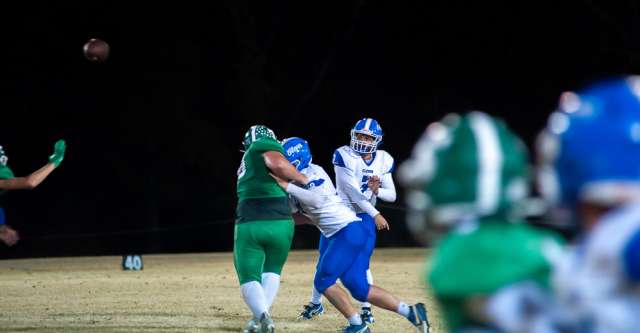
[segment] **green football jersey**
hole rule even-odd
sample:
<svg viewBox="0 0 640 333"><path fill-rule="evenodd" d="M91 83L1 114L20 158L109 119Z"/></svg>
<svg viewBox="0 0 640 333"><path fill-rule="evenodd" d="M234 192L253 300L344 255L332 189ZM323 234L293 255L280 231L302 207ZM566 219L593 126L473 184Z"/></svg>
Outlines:
<svg viewBox="0 0 640 333"><path fill-rule="evenodd" d="M484 220L478 224L476 229L469 231L455 231L448 234L438 245L435 252L429 276L429 282L443 310L448 326L451 331L473 324L464 310L465 300L472 296L490 295L500 288L518 282L528 280L538 282L542 288L548 287L551 265L544 253L560 246L560 240L554 234L537 229L522 223L508 223L497 220L491 221Z"/></svg>
<svg viewBox="0 0 640 333"><path fill-rule="evenodd" d="M263 153L270 151L281 152L284 156L284 151L280 143L270 138L262 138L252 143L245 152L237 173L238 178L237 183L237 187L238 205L236 211L237 218L235 223L241 223L249 221L283 219L292 219L288 196L285 190L280 187L274 179L270 176L270 172L264 161Z"/></svg>
<svg viewBox="0 0 640 333"><path fill-rule="evenodd" d="M0 165L0 179L7 179L14 178L14 175L12 171L8 166ZM1 196L9 191L6 190L0 190L0 196ZM0 206L2 203L3 202L0 202Z"/></svg>

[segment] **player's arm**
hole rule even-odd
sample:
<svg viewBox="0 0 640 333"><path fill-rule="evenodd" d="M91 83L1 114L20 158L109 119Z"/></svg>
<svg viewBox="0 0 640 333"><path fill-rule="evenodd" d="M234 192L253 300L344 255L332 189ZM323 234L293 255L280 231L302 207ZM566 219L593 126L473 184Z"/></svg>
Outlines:
<svg viewBox="0 0 640 333"><path fill-rule="evenodd" d="M64 156L66 149L66 144L64 140L58 140L54 146L54 153L49 158L49 163L29 175L25 177L17 177L6 179L0 179L0 189L5 190L28 189L32 189L36 187L46 179L53 170L58 167L64 158Z"/></svg>
<svg viewBox="0 0 640 333"><path fill-rule="evenodd" d="M389 230L389 225L385 218L380 213L362 193L355 180L353 171L348 168L335 165L336 183L341 184L341 188L346 195L359 207L369 215L373 217L378 230L386 229Z"/></svg>
<svg viewBox="0 0 640 333"><path fill-rule="evenodd" d="M306 176L303 175L295 169L295 168L280 152L274 151L269 151L262 154L266 165L273 174L278 177L288 181L293 181L299 183L297 184L306 185L309 181Z"/></svg>
<svg viewBox="0 0 640 333"><path fill-rule="evenodd" d="M373 217L379 214L379 212L361 191L358 183L356 182L353 170L346 167L335 166L336 182L340 186L342 191L359 207L368 214Z"/></svg>
<svg viewBox="0 0 640 333"><path fill-rule="evenodd" d="M32 189L36 187L55 169L55 165L52 163L47 163L46 165L29 175L25 177L16 177L8 179L0 179L0 189L5 190Z"/></svg>
<svg viewBox="0 0 640 333"><path fill-rule="evenodd" d="M323 201L323 197L314 193L311 191L300 187L292 183L287 182L281 178L271 174L272 176L283 189L297 200L307 206L315 209L320 207ZM311 182L317 186L321 185L325 181L322 179Z"/></svg>
<svg viewBox="0 0 640 333"><path fill-rule="evenodd" d="M295 225L301 225L306 224L315 225L311 219L305 215L301 213L297 212L292 215Z"/></svg>
<svg viewBox="0 0 640 333"><path fill-rule="evenodd" d="M396 191L391 172L382 176L379 180L379 186L375 192L374 190L374 194L380 199L387 202L395 202L396 198Z"/></svg>

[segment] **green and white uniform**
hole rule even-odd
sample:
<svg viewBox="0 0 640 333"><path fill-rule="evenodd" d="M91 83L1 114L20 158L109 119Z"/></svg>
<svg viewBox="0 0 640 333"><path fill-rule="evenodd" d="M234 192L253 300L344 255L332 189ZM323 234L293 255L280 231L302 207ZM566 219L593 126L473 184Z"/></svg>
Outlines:
<svg viewBox="0 0 640 333"><path fill-rule="evenodd" d="M289 204L288 195L269 174L270 172L264 162L263 153L271 151L275 151L284 154L281 144L273 138L268 136L262 136L250 142L245 152L238 170L237 193L238 199L234 240L234 263L241 285L250 281L261 281L263 272L271 272L280 275L290 249L294 231L294 225Z"/></svg>
<svg viewBox="0 0 640 333"><path fill-rule="evenodd" d="M468 225L450 233L439 242L433 257L428 281L440 304L449 329L453 332L465 327L482 326L469 315L465 302L472 297L481 296L489 297L501 288L529 280L545 290L548 286L551 270L551 264L545 253L558 246L558 239L553 235L521 223L515 224L499 220L487 219L478 221L473 227Z"/></svg>
<svg viewBox="0 0 640 333"><path fill-rule="evenodd" d="M416 144L411 158L400 167L399 176L401 182L410 189L407 200L410 211L407 218L408 227L419 239L435 243L436 247L428 279L433 291L441 306L450 330L482 326L504 327L500 317L512 319L520 314L501 314L482 323L474 321L478 309L468 306L479 298L487 301L480 311L485 315L489 312L487 308L496 292L502 288L522 284L532 285L536 293L545 293L551 267L546 255L559 248L559 238L526 225L522 219L528 196L528 157L525 145L502 121L481 112L472 112L463 116L453 114L430 126Z"/></svg>

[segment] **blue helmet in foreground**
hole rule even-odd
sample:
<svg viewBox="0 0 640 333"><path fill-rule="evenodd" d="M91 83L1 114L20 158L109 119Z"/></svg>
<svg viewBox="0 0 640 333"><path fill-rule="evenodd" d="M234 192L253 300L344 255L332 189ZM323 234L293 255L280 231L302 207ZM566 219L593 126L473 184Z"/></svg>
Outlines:
<svg viewBox="0 0 640 333"><path fill-rule="evenodd" d="M537 143L538 157L542 163L538 175L538 184L543 195L562 208L572 211L579 201L611 206L627 201L640 199L640 75L614 79L598 83L578 93L566 92L561 95L558 111L551 114L547 127L541 134Z"/></svg>
<svg viewBox="0 0 640 333"><path fill-rule="evenodd" d="M357 122L351 131L351 139L350 146L355 151L362 154L374 153L381 142L382 141L383 133L382 129L377 121L371 118L363 118ZM366 135L374 138L371 142L359 139L358 134Z"/></svg>
<svg viewBox="0 0 640 333"><path fill-rule="evenodd" d="M311 152L307 141L298 137L290 137L292 138L287 138L282 141L282 145L285 152L285 156L290 163L295 166L298 171L300 171L308 167L312 160Z"/></svg>

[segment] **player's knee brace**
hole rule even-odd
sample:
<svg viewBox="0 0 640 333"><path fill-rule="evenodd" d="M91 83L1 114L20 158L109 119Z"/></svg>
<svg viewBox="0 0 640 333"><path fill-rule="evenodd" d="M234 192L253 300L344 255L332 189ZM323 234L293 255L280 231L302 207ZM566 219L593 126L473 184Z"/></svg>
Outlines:
<svg viewBox="0 0 640 333"><path fill-rule="evenodd" d="M352 297L361 302L366 302L368 297L369 289L370 291L370 286L366 279L366 275L365 278L351 278L341 279L344 286L348 289L352 296Z"/></svg>

